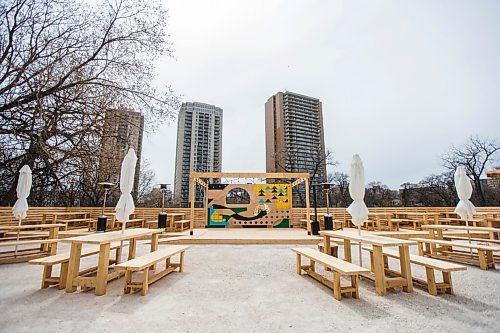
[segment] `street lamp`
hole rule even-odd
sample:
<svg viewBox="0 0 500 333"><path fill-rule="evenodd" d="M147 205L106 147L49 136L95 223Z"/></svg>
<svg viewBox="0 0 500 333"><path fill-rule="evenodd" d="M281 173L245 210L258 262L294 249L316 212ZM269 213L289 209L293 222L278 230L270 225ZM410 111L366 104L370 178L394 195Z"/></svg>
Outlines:
<svg viewBox="0 0 500 333"><path fill-rule="evenodd" d="M324 217L324 226L325 230L333 230L333 218L329 213L329 196L332 184L328 183L321 183L323 191L326 195L327 201L327 213Z"/></svg>
<svg viewBox="0 0 500 333"><path fill-rule="evenodd" d="M165 195L168 189L167 188L168 185L171 185L169 184L160 184L160 190L162 194L162 211L159 213L158 218L158 222L157 224L159 229L161 229L165 230L167 223L167 214L164 210L165 199Z"/></svg>
<svg viewBox="0 0 500 333"><path fill-rule="evenodd" d="M317 212L317 207L316 188L318 186L320 186L320 184L312 184L313 191L314 209L314 220L315 221L311 222L311 231L313 235L319 235L319 229L320 229Z"/></svg>
<svg viewBox="0 0 500 333"><path fill-rule="evenodd" d="M107 217L104 213L106 202L108 192L115 186L115 184L110 182L102 182L97 184L104 188L104 199L102 208L101 213L97 220L96 231L99 232L105 232L107 227Z"/></svg>

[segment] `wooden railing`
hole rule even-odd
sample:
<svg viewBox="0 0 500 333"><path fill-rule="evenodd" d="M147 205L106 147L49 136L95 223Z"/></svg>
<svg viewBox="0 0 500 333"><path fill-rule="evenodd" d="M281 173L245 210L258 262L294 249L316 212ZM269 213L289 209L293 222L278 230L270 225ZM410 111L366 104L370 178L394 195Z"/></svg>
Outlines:
<svg viewBox="0 0 500 333"><path fill-rule="evenodd" d="M40 223L44 213L67 212L86 212L90 213L91 218L97 218L101 213L101 207L73 207L69 208L59 207L30 207L28 213L27 218L23 220L23 224L34 223ZM386 213L397 212L403 213L408 212L453 212L455 207L380 207L376 208L369 208L370 212L382 212ZM147 208L137 207L135 211L138 218L143 218L147 220L156 220L161 208ZM0 207L0 224L17 224L17 220L12 216L12 207ZM293 208L291 225L294 227L303 227L303 223L299 222L306 217L306 208ZM206 224L204 208L196 208L194 211L194 228L203 228ZM349 221L350 217L345 208L330 208L329 211L335 220ZM165 208L166 213L185 213L186 220L190 218L190 208ZM483 213L487 212L500 214L500 207L477 207L477 213ZM317 208L318 214L325 214L327 211L326 207ZM110 214L114 212L114 207L110 207L105 209L105 214ZM315 209L311 208L309 212L313 213Z"/></svg>

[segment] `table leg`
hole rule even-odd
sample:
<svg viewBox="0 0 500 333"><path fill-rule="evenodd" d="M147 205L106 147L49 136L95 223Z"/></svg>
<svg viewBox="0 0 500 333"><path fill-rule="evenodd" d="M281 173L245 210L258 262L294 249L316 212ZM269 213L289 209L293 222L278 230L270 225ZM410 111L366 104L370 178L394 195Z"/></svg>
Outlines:
<svg viewBox="0 0 500 333"><path fill-rule="evenodd" d="M373 252L373 264L375 272L375 281L376 293L379 295L386 295L387 290L386 285L384 267L383 252L381 246L374 245L372 246Z"/></svg>
<svg viewBox="0 0 500 333"><path fill-rule="evenodd" d="M157 233L153 234L152 233L151 239L151 243L150 252L153 252L157 250L158 248L158 242L159 234ZM156 268L156 264L152 264L154 265L150 266L150 269L154 271Z"/></svg>
<svg viewBox="0 0 500 333"><path fill-rule="evenodd" d="M65 289L67 293L75 292L77 288L73 286L73 282L74 278L78 276L79 274L81 254L82 244L73 242L71 246L70 257L68 268L66 283L66 287Z"/></svg>
<svg viewBox="0 0 500 333"><path fill-rule="evenodd" d="M108 274L109 262L110 247L110 243L100 245L99 258L96 281L95 295L100 296L106 294L106 290Z"/></svg>
<svg viewBox="0 0 500 333"><path fill-rule="evenodd" d="M50 228L49 231L49 239L58 239L58 237L59 227L55 228ZM57 242L53 243L48 244L48 248L50 256L51 255L55 255L57 252Z"/></svg>
<svg viewBox="0 0 500 333"><path fill-rule="evenodd" d="M344 239L344 260L349 261L347 262L352 262L351 249L351 241L347 239Z"/></svg>
<svg viewBox="0 0 500 333"><path fill-rule="evenodd" d="M323 250L325 254L331 255L331 237L327 235L324 235L323 239L324 239L323 243L324 247Z"/></svg>
<svg viewBox="0 0 500 333"><path fill-rule="evenodd" d="M407 281L405 286L403 286L403 291L408 292L412 292L413 290L413 283L412 278L410 261L409 254L409 247L406 245L402 245L404 246L399 246L400 261L401 273L402 277Z"/></svg>
<svg viewBox="0 0 500 333"><path fill-rule="evenodd" d="M135 258L136 252L136 239L132 238L129 242L129 251L128 260Z"/></svg>

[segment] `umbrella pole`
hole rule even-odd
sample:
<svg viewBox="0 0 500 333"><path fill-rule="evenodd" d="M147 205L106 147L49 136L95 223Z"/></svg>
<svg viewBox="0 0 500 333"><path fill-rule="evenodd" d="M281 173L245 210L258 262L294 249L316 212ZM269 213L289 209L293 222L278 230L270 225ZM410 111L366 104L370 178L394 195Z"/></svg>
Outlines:
<svg viewBox="0 0 500 333"><path fill-rule="evenodd" d="M21 220L22 220L20 216L18 224L19 228L17 230L17 235L16 242L19 242L20 232ZM17 255L18 245L16 243L15 250L15 258Z"/></svg>
<svg viewBox="0 0 500 333"><path fill-rule="evenodd" d="M362 260L361 245L361 241L358 242L359 250L359 258L360 266L362 266ZM358 226L358 235L361 236L361 228L362 227Z"/></svg>
<svg viewBox="0 0 500 333"><path fill-rule="evenodd" d="M466 223L467 231L469 246L471 243L471 239L470 230L467 228L469 227L468 222L468 217L466 217ZM471 257L473 256L472 249L471 247L470 249L470 253Z"/></svg>

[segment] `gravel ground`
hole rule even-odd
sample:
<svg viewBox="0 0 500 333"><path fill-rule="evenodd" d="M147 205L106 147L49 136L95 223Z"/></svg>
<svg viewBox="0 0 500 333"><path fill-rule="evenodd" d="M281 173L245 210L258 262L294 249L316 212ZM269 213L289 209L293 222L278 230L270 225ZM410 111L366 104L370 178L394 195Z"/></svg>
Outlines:
<svg viewBox="0 0 500 333"><path fill-rule="evenodd" d="M122 286L123 278L109 283L106 296L96 297L92 291L68 294L55 288L39 289L42 267L25 264L0 265L0 332L90 332L134 332L138 331L193 332L310 332L318 331L409 332L446 332L450 331L473 332L499 332L500 300L499 270L482 271L478 268L469 266L467 271L453 273L455 295L430 296L426 291L416 288L412 294L390 291L387 296L376 296L373 282L361 279L360 300L344 298L340 302L335 300L330 290L309 277L296 275L295 254L290 251L291 245L245 245L193 245L186 253L185 273L172 273L151 286L148 296L143 297L138 293L124 296ZM425 271L412 265L414 275L425 277ZM139 244L138 255L148 251L148 244ZM83 267L94 262L96 257L85 258ZM365 267L370 260L366 255L364 259ZM357 251L353 249L353 258L357 257Z"/></svg>

